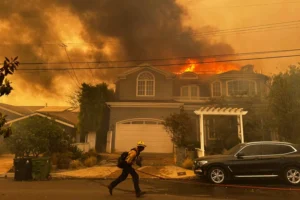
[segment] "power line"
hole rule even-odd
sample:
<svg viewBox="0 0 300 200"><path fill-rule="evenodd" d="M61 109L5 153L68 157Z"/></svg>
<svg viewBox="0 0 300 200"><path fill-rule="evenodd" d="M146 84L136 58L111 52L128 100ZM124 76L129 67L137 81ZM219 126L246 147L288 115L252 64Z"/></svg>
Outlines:
<svg viewBox="0 0 300 200"><path fill-rule="evenodd" d="M263 57L251 58L233 59L227 60L207 61L202 61L190 63L186 63L166 64L155 64L150 66L157 67L161 67L172 66L176 67L189 64L189 65L194 64L207 64L225 62L235 62L240 61L259 60L270 59L283 58L296 57L300 57L300 54L295 54L297 55L291 55L277 56ZM134 68L139 67L135 65L133 66L118 66L104 67L90 68L92 67L75 68L71 69L73 68L27 68L19 69L17 70L26 71L52 71L52 70L56 71L75 70L99 69L110 69L129 68Z"/></svg>
<svg viewBox="0 0 300 200"><path fill-rule="evenodd" d="M247 52L228 54L219 54L200 56L193 56L177 57L161 58L141 59L124 60L104 61L74 61L70 63L75 64L93 64L116 63L135 62L142 62L161 61L179 60L194 59L201 59L210 58L227 57L237 56L256 55L261 54L280 53L284 53L291 52L300 51L300 49L285 49L281 50L263 51L251 52ZM23 62L22 65L54 65L63 64L67 64L70 62L50 62L52 63L46 62Z"/></svg>
<svg viewBox="0 0 300 200"><path fill-rule="evenodd" d="M76 81L78 88L80 85L79 81L75 72L70 58L67 52L66 48L67 46L66 45L62 43L61 46L62 47L63 47L67 56L72 69L73 69L73 71Z"/></svg>

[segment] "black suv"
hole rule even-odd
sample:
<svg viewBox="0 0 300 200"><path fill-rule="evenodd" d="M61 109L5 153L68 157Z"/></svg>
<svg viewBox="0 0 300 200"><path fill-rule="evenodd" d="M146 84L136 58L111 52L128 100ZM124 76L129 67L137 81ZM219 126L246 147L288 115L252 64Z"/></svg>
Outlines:
<svg viewBox="0 0 300 200"><path fill-rule="evenodd" d="M300 184L300 146L294 144L283 142L275 142L272 141L268 142L254 142L238 144L227 152L227 153L220 155L207 156L195 159L193 168L196 175L205 176L213 183L220 184L227 180L237 178L254 178L277 177L284 179L288 183L294 185Z"/></svg>

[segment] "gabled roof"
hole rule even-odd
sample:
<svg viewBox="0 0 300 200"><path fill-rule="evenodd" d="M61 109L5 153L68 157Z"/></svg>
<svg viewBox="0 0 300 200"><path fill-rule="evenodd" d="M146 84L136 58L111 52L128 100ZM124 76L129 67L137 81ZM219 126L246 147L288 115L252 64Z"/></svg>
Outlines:
<svg viewBox="0 0 300 200"><path fill-rule="evenodd" d="M52 117L56 118L59 122L60 123L72 127L78 123L78 114L80 110L79 108L74 108L66 106L15 106L7 104L0 103L0 112L5 115L7 115L6 119L8 124L36 115L48 117Z"/></svg>
<svg viewBox="0 0 300 200"><path fill-rule="evenodd" d="M137 72L141 70L148 69L152 70L165 76L168 78L172 78L175 77L175 74L172 73L164 70L158 69L160 68L153 67L149 64L146 63L142 64L137 67L124 72L125 73L123 73L119 75L118 74L118 78L123 79L130 74Z"/></svg>
<svg viewBox="0 0 300 200"><path fill-rule="evenodd" d="M33 116L38 116L45 117L50 119L51 117L44 114L38 113L34 113L32 114L18 118L17 119L6 122L5 125L8 125L18 121L22 121L21 120L29 118ZM63 121L58 119L55 119L55 121L59 123L73 128L75 127L74 125Z"/></svg>

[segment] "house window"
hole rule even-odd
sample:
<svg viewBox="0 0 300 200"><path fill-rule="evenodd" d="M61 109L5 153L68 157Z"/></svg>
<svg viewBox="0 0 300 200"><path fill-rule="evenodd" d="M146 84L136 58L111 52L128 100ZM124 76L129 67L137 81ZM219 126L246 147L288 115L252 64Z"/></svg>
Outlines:
<svg viewBox="0 0 300 200"><path fill-rule="evenodd" d="M155 90L154 92L155 84L155 79L153 75L149 72L144 72L140 74L139 75L137 79L137 96L154 96Z"/></svg>
<svg viewBox="0 0 300 200"><path fill-rule="evenodd" d="M190 97L188 98L194 97L198 97L199 95L199 87L195 85L190 85L192 86L185 86L181 87L181 96L184 97Z"/></svg>
<svg viewBox="0 0 300 200"><path fill-rule="evenodd" d="M217 81L218 82L214 82L212 85L212 96L215 97L220 97L221 95L221 82Z"/></svg>
<svg viewBox="0 0 300 200"><path fill-rule="evenodd" d="M256 93L256 85L255 81L243 80L235 80L233 81L229 81L227 84L227 92L229 96L244 95L250 96L254 96Z"/></svg>

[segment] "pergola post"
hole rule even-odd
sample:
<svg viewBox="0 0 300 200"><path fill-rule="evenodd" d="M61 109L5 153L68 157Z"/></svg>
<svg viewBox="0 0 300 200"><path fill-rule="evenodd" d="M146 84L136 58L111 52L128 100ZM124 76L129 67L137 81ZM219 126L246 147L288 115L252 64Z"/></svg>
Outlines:
<svg viewBox="0 0 300 200"><path fill-rule="evenodd" d="M201 114L199 115L200 125L200 148L202 152L203 157L204 155L205 150L204 147L205 149L204 144L204 118L203 114Z"/></svg>
<svg viewBox="0 0 300 200"><path fill-rule="evenodd" d="M241 138L241 143L244 143L244 137L243 124L243 120L242 115L239 115L240 121L239 119L240 123L239 122L240 126L240 130Z"/></svg>

